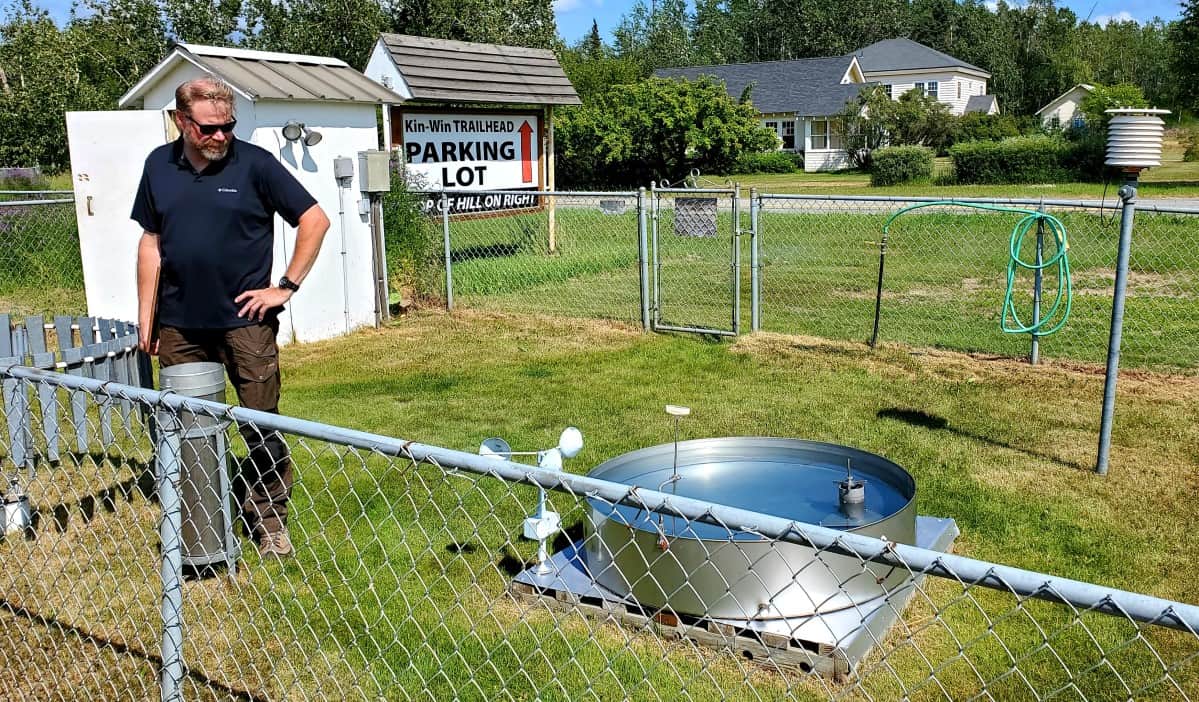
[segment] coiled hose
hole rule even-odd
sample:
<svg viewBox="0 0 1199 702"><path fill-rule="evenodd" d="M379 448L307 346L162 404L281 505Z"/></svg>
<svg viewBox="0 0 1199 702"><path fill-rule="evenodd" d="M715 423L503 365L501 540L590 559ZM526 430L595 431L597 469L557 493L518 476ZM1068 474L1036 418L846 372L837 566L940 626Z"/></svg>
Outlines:
<svg viewBox="0 0 1199 702"><path fill-rule="evenodd" d="M1068 253L1067 230L1060 220L1051 214L1030 209L948 200L919 203L902 208L889 217L883 228L884 248L892 222L901 216L916 209L938 206L963 207L1024 215L1013 228L1009 241L1009 257L1006 287L1001 318L1001 328L1004 333L1023 334L1030 333L1040 336L1047 336L1060 330L1065 324L1071 312L1073 296ZM1036 272L1054 267L1059 281L1053 303L1040 319L1030 324L1022 322L1015 308L1013 294L1017 273L1022 269ZM1042 224L1052 233L1057 252L1039 264L1026 262L1018 256L1026 235L1035 229Z"/></svg>

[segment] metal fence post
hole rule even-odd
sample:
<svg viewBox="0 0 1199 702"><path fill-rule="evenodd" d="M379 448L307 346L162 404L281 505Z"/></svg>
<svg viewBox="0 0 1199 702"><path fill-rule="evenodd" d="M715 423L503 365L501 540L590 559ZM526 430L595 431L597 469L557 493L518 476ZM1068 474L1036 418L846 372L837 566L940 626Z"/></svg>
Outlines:
<svg viewBox="0 0 1199 702"><path fill-rule="evenodd" d="M637 194L638 222L639 272L641 318L643 329L647 333L650 329L649 267L648 220L646 206L646 191L645 187L640 187Z"/></svg>
<svg viewBox="0 0 1199 702"><path fill-rule="evenodd" d="M1039 335L1036 329L1040 322L1040 315L1043 281L1043 273L1042 269L1044 248L1044 219L1038 219L1036 241L1036 267L1034 271L1034 276L1032 324L1034 328L1031 334L1030 364L1035 365L1039 364ZM1038 212L1045 214L1045 208L1043 202L1038 207Z"/></svg>
<svg viewBox="0 0 1199 702"><path fill-rule="evenodd" d="M740 291L741 287L740 272L741 262L740 237L741 233L740 218L740 189L738 184L733 183L732 217L733 221L732 270L732 330L735 335L740 333Z"/></svg>
<svg viewBox="0 0 1199 702"><path fill-rule="evenodd" d="M1116 389L1130 254L1132 229L1137 191L1138 172L1125 172L1126 181L1119 191L1123 203L1111 321L1105 378L1098 456L1096 472L1102 476L1108 472L1112 425L1116 395Z"/></svg>
<svg viewBox="0 0 1199 702"><path fill-rule="evenodd" d="M869 344L870 348L875 348L878 342L881 316L881 302L883 290L886 253L889 232L884 231L879 246L879 262L875 306L872 335Z"/></svg>
<svg viewBox="0 0 1199 702"><path fill-rule="evenodd" d="M442 192L441 199L443 236L446 285L446 310L453 311L453 291L450 223L450 203L448 195Z"/></svg>
<svg viewBox="0 0 1199 702"><path fill-rule="evenodd" d="M179 488L181 460L180 456L182 431L179 414L161 406L158 412L159 439L157 452L159 501L162 510L159 533L161 549L161 614L162 618L160 692L162 702L182 702L183 659L181 502Z"/></svg>
<svg viewBox="0 0 1199 702"><path fill-rule="evenodd" d="M750 189L751 252L751 331L755 332L760 330L761 299L760 258L759 248L760 244L760 209L761 205L756 187Z"/></svg>
<svg viewBox="0 0 1199 702"><path fill-rule="evenodd" d="M660 320L661 303L660 280L661 273L659 261L659 249L658 234L660 213L659 208L659 200L656 190L656 183L651 181L650 191L651 245L652 267L653 277L652 324L655 328Z"/></svg>

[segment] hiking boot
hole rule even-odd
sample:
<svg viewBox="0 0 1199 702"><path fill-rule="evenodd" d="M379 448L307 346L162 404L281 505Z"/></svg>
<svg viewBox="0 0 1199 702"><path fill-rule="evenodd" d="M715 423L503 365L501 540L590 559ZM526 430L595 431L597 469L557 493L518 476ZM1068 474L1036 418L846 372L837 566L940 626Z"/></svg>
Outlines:
<svg viewBox="0 0 1199 702"><path fill-rule="evenodd" d="M258 553L262 559L280 559L293 557L294 553L287 526L281 526L275 531L265 531L261 532L257 547Z"/></svg>

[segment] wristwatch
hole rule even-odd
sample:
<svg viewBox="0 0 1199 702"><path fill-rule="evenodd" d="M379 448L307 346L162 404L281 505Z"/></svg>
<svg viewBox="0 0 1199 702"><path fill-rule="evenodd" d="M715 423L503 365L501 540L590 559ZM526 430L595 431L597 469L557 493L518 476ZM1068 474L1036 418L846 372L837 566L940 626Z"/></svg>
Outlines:
<svg viewBox="0 0 1199 702"><path fill-rule="evenodd" d="M299 291L299 285L289 279L285 275L278 280L277 287L294 292Z"/></svg>

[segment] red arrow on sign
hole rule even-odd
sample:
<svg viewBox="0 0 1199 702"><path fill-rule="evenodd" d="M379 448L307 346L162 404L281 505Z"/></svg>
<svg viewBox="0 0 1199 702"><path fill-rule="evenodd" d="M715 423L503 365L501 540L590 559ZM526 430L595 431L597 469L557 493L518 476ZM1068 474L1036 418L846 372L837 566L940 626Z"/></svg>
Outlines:
<svg viewBox="0 0 1199 702"><path fill-rule="evenodd" d="M522 179L523 183L533 183L532 164L532 137L533 129L526 119L518 130L521 136Z"/></svg>

